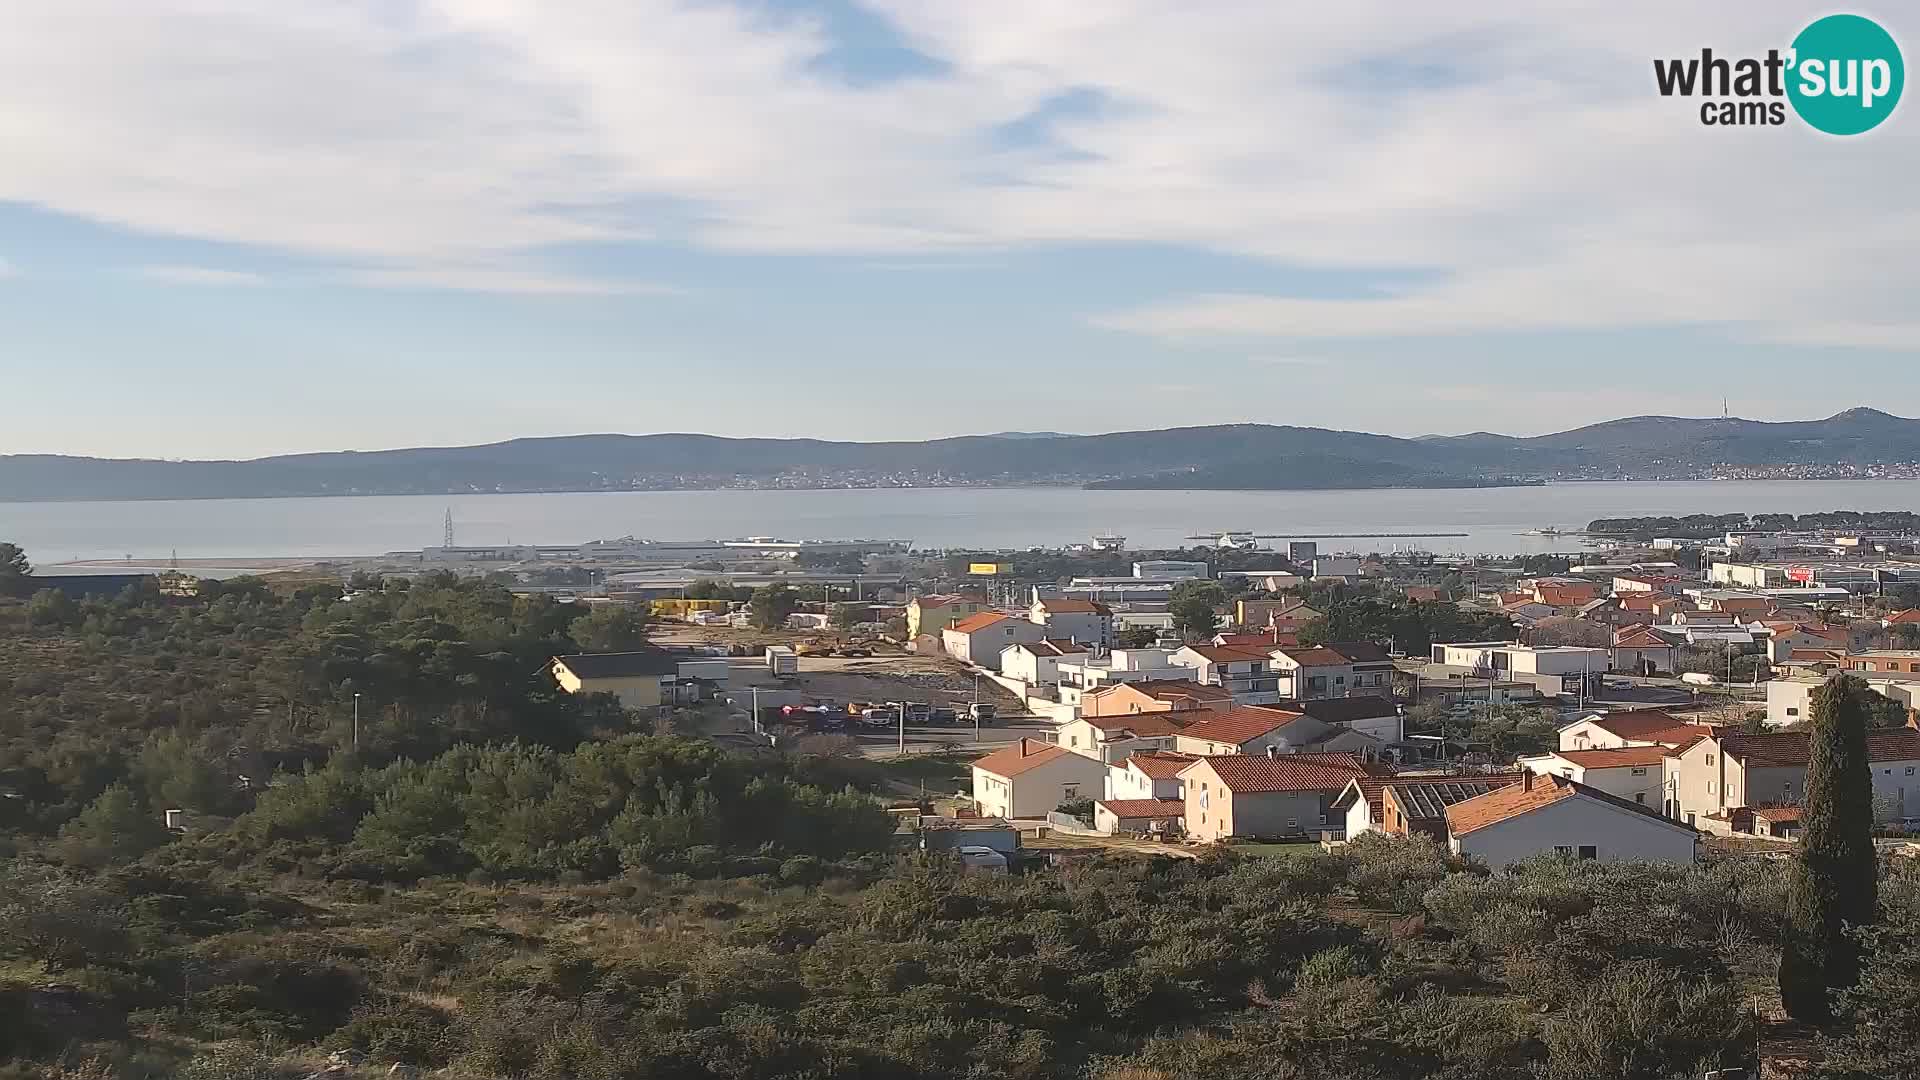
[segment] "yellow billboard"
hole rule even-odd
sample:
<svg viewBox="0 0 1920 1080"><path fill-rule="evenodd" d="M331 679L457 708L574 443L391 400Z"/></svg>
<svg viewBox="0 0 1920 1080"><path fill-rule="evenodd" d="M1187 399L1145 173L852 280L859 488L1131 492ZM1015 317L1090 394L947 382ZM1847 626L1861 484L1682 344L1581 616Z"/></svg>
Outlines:
<svg viewBox="0 0 1920 1080"><path fill-rule="evenodd" d="M1001 562L976 562L969 565L969 574L976 576L996 576L1012 572L1012 564Z"/></svg>

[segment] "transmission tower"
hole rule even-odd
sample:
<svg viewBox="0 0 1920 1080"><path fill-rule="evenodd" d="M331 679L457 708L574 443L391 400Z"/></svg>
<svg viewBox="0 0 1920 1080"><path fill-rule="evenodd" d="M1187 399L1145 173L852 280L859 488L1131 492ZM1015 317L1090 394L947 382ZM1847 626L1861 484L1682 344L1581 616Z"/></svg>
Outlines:
<svg viewBox="0 0 1920 1080"><path fill-rule="evenodd" d="M450 507L445 512L443 535L443 547L452 548L455 543L454 525Z"/></svg>

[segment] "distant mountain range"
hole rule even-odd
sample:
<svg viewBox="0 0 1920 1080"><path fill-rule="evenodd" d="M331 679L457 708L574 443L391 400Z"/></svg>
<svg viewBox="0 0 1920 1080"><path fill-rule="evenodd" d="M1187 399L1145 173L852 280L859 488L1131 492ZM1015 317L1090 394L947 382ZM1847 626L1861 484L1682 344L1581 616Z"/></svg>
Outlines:
<svg viewBox="0 0 1920 1080"><path fill-rule="evenodd" d="M1254 489L1475 486L1572 478L1683 478L1734 470L1806 468L1814 475L1920 462L1920 421L1859 407L1821 420L1775 423L1726 418L1633 417L1525 439L1488 433L1411 439L1317 428L1242 424L1088 435L1016 432L912 442L859 443L801 439L727 438L697 434L589 435L520 439L479 446L287 455L240 461L171 461L39 455L0 456L0 501L153 499L654 489L1024 485L1063 484L1139 489Z"/></svg>

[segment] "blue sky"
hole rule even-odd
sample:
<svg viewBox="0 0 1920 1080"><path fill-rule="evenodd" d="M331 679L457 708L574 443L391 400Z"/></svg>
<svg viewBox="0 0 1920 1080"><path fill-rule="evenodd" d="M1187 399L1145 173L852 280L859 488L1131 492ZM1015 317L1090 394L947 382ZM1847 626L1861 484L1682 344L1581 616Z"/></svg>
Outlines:
<svg viewBox="0 0 1920 1080"><path fill-rule="evenodd" d="M1920 396L1915 122L1909 105L1869 136L1836 141L1798 126L1715 131L1651 89L1651 57L1765 51L1827 9L1789 2L1700 11L1618 3L1554 6L1351 4L1312 14L1278 5L807 0L414 0L283 6L233 0L76 1L9 13L0 60L0 377L28 403L0 427L0 451L191 457L470 442L572 432L677 430L880 439L1019 429L1089 431L1257 420L1411 434L1487 429L1530 434L1643 412L1801 419L1865 403L1910 414Z"/></svg>

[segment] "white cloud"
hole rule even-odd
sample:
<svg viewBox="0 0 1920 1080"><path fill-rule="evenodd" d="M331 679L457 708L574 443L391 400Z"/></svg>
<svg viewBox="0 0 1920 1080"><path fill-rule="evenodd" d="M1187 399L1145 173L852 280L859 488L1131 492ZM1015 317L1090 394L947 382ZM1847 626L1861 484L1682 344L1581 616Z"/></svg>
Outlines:
<svg viewBox="0 0 1920 1080"><path fill-rule="evenodd" d="M348 278L359 284L384 288L441 290L509 294L599 296L622 295L671 295L683 291L674 287L654 283L550 273L509 266L469 267L429 267L359 271Z"/></svg>
<svg viewBox="0 0 1920 1080"><path fill-rule="evenodd" d="M1191 247L1304 266L1420 273L1393 293L1364 300L1201 294L1098 315L1101 326L1173 338L1321 338L1718 322L1749 341L1910 344L1907 283L1920 277L1920 222L1907 192L1920 157L1910 105L1872 136L1835 141L1799 127L1716 130L1699 125L1695 106L1653 92L1651 58L1778 47L1824 8L1807 1L1688 7L1639 2L1424 5L1358 0L1334 8L1232 3L1205 12L1140 0L1091 4L866 0L944 67L940 74L857 88L813 63L831 45L820 22L675 0L434 0L267 6L244 0L73 1L15 7L0 43L0 198L145 231L243 244L370 267L364 282L554 292L629 291L633 285L545 273L531 260L556 246L646 241L723 251L863 253L919 259L1083 242ZM1013 144L995 134L1065 94L1092 90L1115 105L1056 118L1053 146Z"/></svg>
<svg viewBox="0 0 1920 1080"><path fill-rule="evenodd" d="M266 284L268 279L258 273L228 269L175 264L139 266L133 269L133 273L146 279L176 284L218 286L256 286Z"/></svg>

